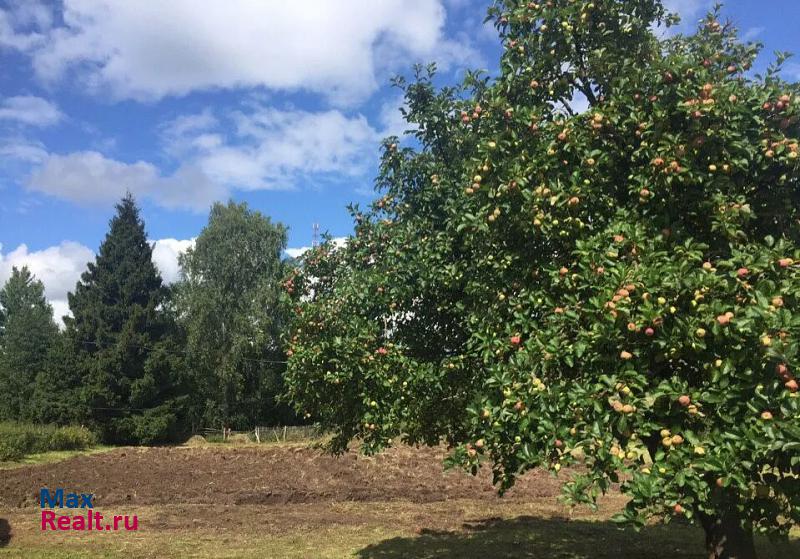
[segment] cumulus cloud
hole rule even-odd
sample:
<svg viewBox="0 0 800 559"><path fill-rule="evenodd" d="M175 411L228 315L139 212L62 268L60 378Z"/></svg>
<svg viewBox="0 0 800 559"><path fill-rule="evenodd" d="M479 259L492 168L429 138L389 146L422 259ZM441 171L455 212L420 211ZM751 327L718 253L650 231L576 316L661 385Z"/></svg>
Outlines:
<svg viewBox="0 0 800 559"><path fill-rule="evenodd" d="M180 269L178 257L189 248L194 246L195 239L181 240L170 238L153 241L153 252L152 257L153 261L160 272L163 280L167 283L173 283L180 279Z"/></svg>
<svg viewBox="0 0 800 559"><path fill-rule="evenodd" d="M26 265L36 277L44 283L46 297L53 306L55 319L60 322L62 316L68 313L67 293L73 290L88 262L94 259L94 252L84 245L70 241L65 241L60 244L38 251L29 251L27 245L23 244L7 254L3 254L0 244L0 284L4 283L10 277L13 267L20 268Z"/></svg>
<svg viewBox="0 0 800 559"><path fill-rule="evenodd" d="M380 135L361 114L349 116L338 110L312 112L300 110L282 110L259 104L251 104L247 107L218 116L212 115L208 110L196 115L185 116L165 125L162 134L168 153L201 169L210 180L229 189L289 189L298 186L311 176L321 179L330 174L342 176L357 176L365 173L371 160L370 153L375 152Z"/></svg>
<svg viewBox="0 0 800 559"><path fill-rule="evenodd" d="M45 287L45 294L53 309L56 320L60 325L63 316L70 315L67 294L75 289L76 285L86 268L87 263L94 260L95 254L91 249L79 243L71 241L65 241L57 245L37 251L30 251L26 244L22 244L5 255L0 243L0 287L10 277L13 267L21 268L26 265L36 278L42 281ZM194 239L182 240L170 238L152 241L153 251L152 259L166 283L173 283L179 279L180 271L178 260L179 255L194 244Z"/></svg>
<svg viewBox="0 0 800 559"><path fill-rule="evenodd" d="M199 211L206 209L211 202L225 196L225 189L213 182L199 169L190 165L180 167L171 175L163 175L153 164L142 161L128 163L110 159L95 151L82 151L65 155L47 154L28 179L26 188L85 205L100 204L104 205L117 200L129 192L140 198L148 198L167 208L187 208Z"/></svg>
<svg viewBox="0 0 800 559"><path fill-rule="evenodd" d="M0 9L0 47L6 47L21 50L28 50L42 45L46 39L45 33L52 27L53 15L51 9L43 3L35 0L12 0L7 3L7 9Z"/></svg>
<svg viewBox="0 0 800 559"><path fill-rule="evenodd" d="M339 110L318 111L286 110L252 103L238 110L216 115L209 109L197 114L183 115L161 126L160 131L164 150L178 165L176 170L167 174L148 161L123 162L91 150L60 154L49 153L41 146L18 143L0 146L0 153L34 165L26 184L27 189L85 205L107 205L130 191L138 198L150 200L163 207L205 211L212 202L227 198L233 190L292 189L309 182L320 184L333 175L338 178L363 176L370 170L382 131L375 130L362 114L349 115Z"/></svg>
<svg viewBox="0 0 800 559"><path fill-rule="evenodd" d="M63 117L63 115L56 105L45 99L34 96L12 96L4 99L0 101L0 120L15 121L24 124L35 126L48 126L58 123Z"/></svg>
<svg viewBox="0 0 800 559"><path fill-rule="evenodd" d="M402 138L405 132L410 130L414 130L415 126L406 121L401 111L402 108L407 108L405 104L405 99L401 94L397 96L387 99L381 106L378 118L382 129L380 135L384 137L393 136L397 136Z"/></svg>
<svg viewBox="0 0 800 559"><path fill-rule="evenodd" d="M6 159L6 163L12 161L16 161L24 163L41 163L48 158L48 153L43 144L39 142L35 142L24 139L15 139L7 138L0 141L0 156Z"/></svg>
<svg viewBox="0 0 800 559"><path fill-rule="evenodd" d="M664 6L669 12L678 14L681 18L681 22L676 28L666 29L662 30L665 35L671 35L675 33L684 33L691 32L695 29L698 19L706 14L709 10L713 8L714 0L664 0Z"/></svg>
<svg viewBox="0 0 800 559"><path fill-rule="evenodd" d="M55 27L41 15L37 26L24 28L21 4L0 13L0 42L31 54L35 73L45 80L60 80L68 69L79 71L86 85L97 91L108 91L117 98L154 99L210 88L264 87L277 90L303 89L320 93L340 104L367 97L395 62L436 60L444 67L479 55L465 40L444 37L446 10L441 0L383 0L377 3L360 0L308 0L304 2L254 2L246 0L212 0L200 3L193 0L174 0L170 2L115 2L107 0L63 0L63 24Z"/></svg>
<svg viewBox="0 0 800 559"><path fill-rule="evenodd" d="M313 247L307 246L302 247L292 248L287 248L285 251L288 256L295 258L302 256L302 255ZM331 242L338 248L345 246L347 244L348 238L346 237L336 237L331 239Z"/></svg>

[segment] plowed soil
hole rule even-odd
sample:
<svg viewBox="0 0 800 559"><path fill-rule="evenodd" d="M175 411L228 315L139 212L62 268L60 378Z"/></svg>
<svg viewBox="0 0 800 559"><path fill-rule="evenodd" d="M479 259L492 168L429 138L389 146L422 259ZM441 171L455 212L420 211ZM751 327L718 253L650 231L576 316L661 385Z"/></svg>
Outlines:
<svg viewBox="0 0 800 559"><path fill-rule="evenodd" d="M0 471L0 507L37 506L41 487L62 487L67 491L94 493L95 506L125 505L195 504L246 505L331 502L406 501L414 504L466 499L495 502L499 499L487 468L475 477L458 470L444 471L442 464L444 452L440 449L397 447L373 458L351 453L336 457L306 446L254 446L189 448L182 447L148 448L121 448L106 453L77 457L58 463ZM521 478L515 487L502 498L503 502L526 501L559 495L561 481L542 471L532 471Z"/></svg>

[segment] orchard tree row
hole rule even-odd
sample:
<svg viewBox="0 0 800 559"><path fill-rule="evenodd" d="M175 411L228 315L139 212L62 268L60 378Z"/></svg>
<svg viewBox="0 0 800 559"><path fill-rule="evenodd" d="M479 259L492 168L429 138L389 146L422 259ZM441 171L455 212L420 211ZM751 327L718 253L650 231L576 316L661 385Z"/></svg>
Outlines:
<svg viewBox="0 0 800 559"><path fill-rule="evenodd" d="M501 492L510 489L517 477L533 467L569 471L564 491L571 502L591 504L616 482L630 499L619 520L641 527L649 517L689 519L705 528L709 557L754 558L753 532L785 533L800 520L800 405L796 375L800 365L800 193L798 166L800 88L779 78L783 55L761 76L750 70L760 46L738 41L735 28L713 11L689 37L663 32L677 21L658 0L497 1L488 12L504 46L496 79L470 73L460 87L435 88L432 68L419 68L414 82L396 81L404 90L411 141L386 140L377 185L380 196L366 211L354 207L355 234L344 249L326 244L308 253L285 285L295 304L286 383L297 410L336 433L330 448L342 452L354 438L373 453L399 440L412 444L449 444L452 462L473 471L488 466Z"/></svg>
<svg viewBox="0 0 800 559"><path fill-rule="evenodd" d="M70 316L64 317L65 330L59 331L44 295L44 287L26 268L15 269L0 293L0 420L87 424L109 443L149 443L172 440L202 426L249 428L256 424L283 424L294 419L292 411L278 402L285 359L279 336L286 319L285 307L279 302L280 280L286 274L281 256L286 242L286 229L242 204L213 205L207 226L180 260L183 278L171 287L164 284L152 261L152 248L134 200L129 196L121 201L104 242L69 297Z"/></svg>

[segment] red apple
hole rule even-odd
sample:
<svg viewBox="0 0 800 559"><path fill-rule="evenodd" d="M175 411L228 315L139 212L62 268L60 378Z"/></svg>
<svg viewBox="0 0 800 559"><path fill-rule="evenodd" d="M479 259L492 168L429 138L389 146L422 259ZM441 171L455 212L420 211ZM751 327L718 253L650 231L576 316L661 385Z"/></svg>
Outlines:
<svg viewBox="0 0 800 559"><path fill-rule="evenodd" d="M798 389L798 384L796 380L792 379L788 381L783 385L791 392L796 392Z"/></svg>
<svg viewBox="0 0 800 559"><path fill-rule="evenodd" d="M517 335L513 336L510 339L511 344L515 345L519 345L521 342L521 337Z"/></svg>
<svg viewBox="0 0 800 559"><path fill-rule="evenodd" d="M691 402L690 396L686 395L681 395L678 399L679 404L683 407L688 407Z"/></svg>
<svg viewBox="0 0 800 559"><path fill-rule="evenodd" d="M648 336L653 336L655 332L653 328L651 327L649 327L645 329L645 334Z"/></svg>
<svg viewBox="0 0 800 559"><path fill-rule="evenodd" d="M749 269L745 267L744 267L737 269L737 275L739 278L743 278L747 276L749 273Z"/></svg>

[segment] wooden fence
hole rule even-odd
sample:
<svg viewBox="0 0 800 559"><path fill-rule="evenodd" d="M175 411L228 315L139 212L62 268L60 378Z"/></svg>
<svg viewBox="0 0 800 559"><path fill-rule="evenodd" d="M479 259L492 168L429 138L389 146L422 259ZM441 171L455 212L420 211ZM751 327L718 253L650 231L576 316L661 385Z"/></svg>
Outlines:
<svg viewBox="0 0 800 559"><path fill-rule="evenodd" d="M229 429L220 429L206 428L202 430L205 438L220 438L224 441L235 435L245 435L251 440L257 442L286 442L308 440L320 437L320 432L317 426L311 425L309 426L295 426L269 427L257 426L253 429L248 431L236 431Z"/></svg>

